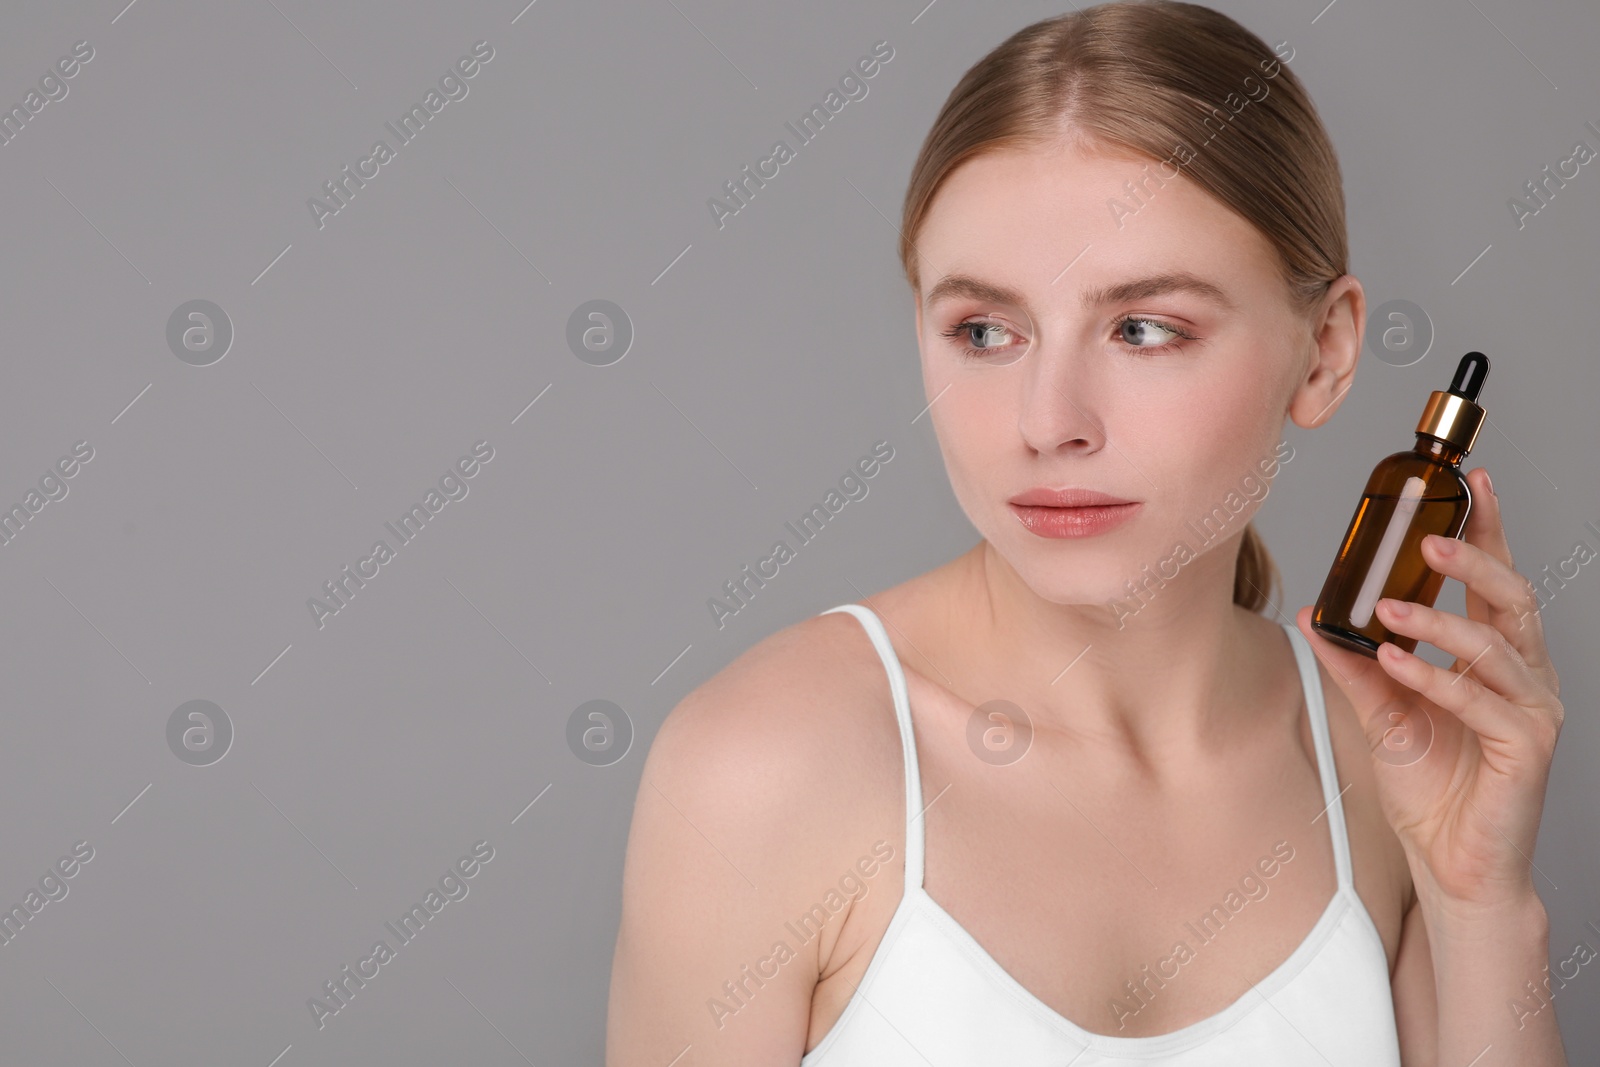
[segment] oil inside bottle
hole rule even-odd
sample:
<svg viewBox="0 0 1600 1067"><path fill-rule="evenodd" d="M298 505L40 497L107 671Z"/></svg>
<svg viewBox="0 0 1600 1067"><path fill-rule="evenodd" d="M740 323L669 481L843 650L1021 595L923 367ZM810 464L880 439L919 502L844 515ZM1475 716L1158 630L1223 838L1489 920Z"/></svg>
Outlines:
<svg viewBox="0 0 1600 1067"><path fill-rule="evenodd" d="M1413 652L1418 639L1390 631L1376 616L1376 604L1383 597L1432 607L1444 578L1425 564L1420 542L1429 533L1456 539L1464 527L1471 508L1471 493L1458 466L1473 446L1486 414L1475 402L1490 367L1482 352L1469 352L1461 359L1448 391L1433 391L1415 430L1416 443L1410 451L1389 455L1374 468L1313 610L1310 626L1331 642L1373 658L1384 641Z"/></svg>
<svg viewBox="0 0 1600 1067"><path fill-rule="evenodd" d="M1439 478L1431 493L1426 479L1409 474L1398 493L1364 495L1325 584L1325 593L1313 617L1313 626L1331 642L1371 656L1387 640L1407 651L1414 651L1417 639L1392 632L1377 619L1374 608L1380 597L1432 605L1444 579L1424 563L1419 543L1429 533L1455 538L1464 525L1470 498L1464 487Z"/></svg>

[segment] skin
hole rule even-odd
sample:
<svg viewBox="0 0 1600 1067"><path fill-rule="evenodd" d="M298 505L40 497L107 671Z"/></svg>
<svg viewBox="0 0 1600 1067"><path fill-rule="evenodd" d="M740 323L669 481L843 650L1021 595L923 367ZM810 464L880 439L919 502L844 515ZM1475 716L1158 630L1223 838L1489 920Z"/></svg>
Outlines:
<svg viewBox="0 0 1600 1067"><path fill-rule="evenodd" d="M924 788L928 891L1029 993L1087 1030L1133 1037L1170 1032L1223 1010L1281 962L1319 918L1334 888L1332 849L1294 657L1278 623L1231 603L1238 538L1261 494L1140 606L1123 584L1196 539L1188 525L1262 473L1289 420L1306 429L1326 423L1349 388L1360 355L1365 299L1354 276L1337 278L1308 315L1294 311L1272 247L1249 224L1185 180L1167 180L1119 224L1106 205L1145 177L1147 161L1061 144L980 155L947 176L919 234L915 321L929 412L955 497L982 539L960 558L865 600L885 621L907 677ZM607 1064L791 1062L821 1041L849 1002L899 902L905 837L899 743L882 669L858 622L842 613L805 619L757 645L675 707L650 749L630 834L607 1031ZM1310 605L1293 620L1319 657L1358 893L1385 947L1405 1062L1565 1064L1551 1009L1513 1029L1505 1000L1539 974L1549 931L1527 869L1562 711L1529 583L1513 570L1496 500L1481 469L1468 476L1478 501L1452 556L1425 540L1427 563L1468 586L1467 618L1416 605L1404 619L1380 601L1384 624L1461 657L1449 672L1386 645L1377 662L1334 647L1309 630ZM1281 839L1296 850L1252 915L1132 1017L1106 1010L1141 965L1167 956L1183 921L1203 912ZM1027 530L1006 501L1031 486L1088 486L1140 504L1128 521L1095 537L1047 540ZM973 757L965 737L974 708L999 696L1024 709L1033 733L1025 758L1001 768ZM1407 696L1435 731L1428 756L1405 767L1372 755L1393 725L1381 710ZM781 964L768 955L792 921L853 872L847 906ZM1086 294L1121 282L1185 272L1218 287L1232 307L1180 290L1085 305ZM956 275L1012 292L928 299L936 283ZM766 956L741 999L723 985ZM877 842L894 860L862 863Z"/></svg>

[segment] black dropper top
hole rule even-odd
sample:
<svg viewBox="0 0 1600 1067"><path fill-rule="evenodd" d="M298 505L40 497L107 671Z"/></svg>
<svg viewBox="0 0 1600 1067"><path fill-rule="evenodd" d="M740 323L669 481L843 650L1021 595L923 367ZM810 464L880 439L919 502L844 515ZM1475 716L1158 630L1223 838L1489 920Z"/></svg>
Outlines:
<svg viewBox="0 0 1600 1067"><path fill-rule="evenodd" d="M1472 351L1462 357L1447 391L1475 403L1489 371L1489 361L1482 352Z"/></svg>
<svg viewBox="0 0 1600 1067"><path fill-rule="evenodd" d="M1459 449L1462 457L1471 450L1486 415L1476 400L1485 382L1490 363L1484 353L1472 351L1462 357L1447 391L1432 391L1416 429L1417 433L1427 435Z"/></svg>

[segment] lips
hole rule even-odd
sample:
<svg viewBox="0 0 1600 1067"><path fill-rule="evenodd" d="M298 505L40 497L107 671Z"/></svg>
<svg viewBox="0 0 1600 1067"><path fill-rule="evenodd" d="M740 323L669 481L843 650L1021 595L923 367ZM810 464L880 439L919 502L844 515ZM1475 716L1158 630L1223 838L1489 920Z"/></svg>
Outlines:
<svg viewBox="0 0 1600 1067"><path fill-rule="evenodd" d="M1010 503L1021 506L1067 508L1112 506L1135 503L1129 500L1087 488L1069 487L1058 489L1036 487L1012 497Z"/></svg>
<svg viewBox="0 0 1600 1067"><path fill-rule="evenodd" d="M1095 490L1078 487L1053 488L1036 487L1015 496L1008 502L1010 509L1026 529L1038 536L1053 539L1090 537L1114 528L1137 512L1142 504Z"/></svg>

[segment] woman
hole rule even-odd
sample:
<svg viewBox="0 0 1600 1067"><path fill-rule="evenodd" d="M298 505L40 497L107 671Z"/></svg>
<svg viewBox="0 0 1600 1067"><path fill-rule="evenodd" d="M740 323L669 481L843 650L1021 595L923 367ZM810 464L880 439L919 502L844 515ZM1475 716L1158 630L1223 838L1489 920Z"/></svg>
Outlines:
<svg viewBox="0 0 1600 1067"><path fill-rule="evenodd" d="M898 586L807 619L763 641L681 702L653 741L634 813L610 1003L607 1063L617 1066L803 1063L807 1067L919 1064L1565 1064L1554 1012L1528 993L1546 977L1548 922L1529 865L1562 709L1529 583L1515 572L1487 472L1468 474L1476 499L1462 541L1428 537L1426 563L1467 586L1467 615L1380 601L1384 625L1458 656L1449 672L1386 643L1375 662L1331 645L1309 629L1310 606L1291 623L1266 615L1275 570L1243 507L1218 507L1282 464L1284 419L1309 429L1328 421L1352 382L1364 334L1365 296L1349 273L1338 161L1303 86L1262 40L1205 6L1159 2L1103 4L1024 28L970 69L947 100L913 168L901 230L930 415L955 495L983 539L967 554ZM1428 743L1396 750L1394 731Z"/></svg>

